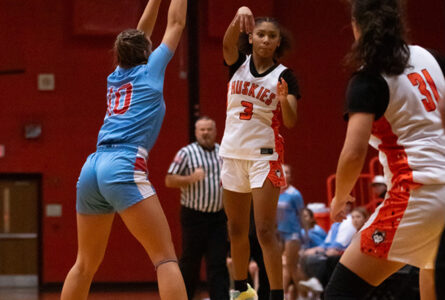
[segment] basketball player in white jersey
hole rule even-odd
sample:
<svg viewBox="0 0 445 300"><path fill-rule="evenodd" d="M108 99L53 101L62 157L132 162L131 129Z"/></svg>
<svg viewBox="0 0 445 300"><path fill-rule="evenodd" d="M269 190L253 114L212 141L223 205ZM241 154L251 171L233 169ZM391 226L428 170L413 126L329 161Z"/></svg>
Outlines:
<svg viewBox="0 0 445 300"><path fill-rule="evenodd" d="M442 234L438 251L436 258L435 271L436 299L445 299L445 286L443 286L443 282L445 282L445 228L442 233ZM445 130L445 99L441 98L438 108L442 116L442 125Z"/></svg>
<svg viewBox="0 0 445 300"><path fill-rule="evenodd" d="M418 46L408 46L404 39L404 31L398 0L351 0L352 28L356 40L347 59L357 71L350 80L346 95L346 108L345 117L349 120L345 142L339 159L336 176L336 193L331 205L331 219L338 221L344 218L343 208L350 199L349 194L361 172L366 155L368 142L378 150L388 188L388 192L384 201L376 210L343 255L327 287L325 299L360 299L386 278L406 264L420 268L420 289L421 299L434 300L434 261L438 246L440 234L445 222L445 136L437 101L445 95L444 62L432 52Z"/></svg>
<svg viewBox="0 0 445 300"><path fill-rule="evenodd" d="M276 21L269 18L260 18L255 20L249 8L241 7L226 31L223 42L223 53L225 62L229 67L231 79L228 85L227 102L227 113L224 136L221 145L219 154L223 159L222 178L224 207L227 214L235 283L235 292L231 294L231 299L254 299L256 293L247 283L247 273L249 258L249 217L252 198L257 234L262 250L271 289L270 300L283 300L283 290L281 253L276 234L276 211L280 188L285 182L282 166L283 143L279 131L281 118L287 128L293 127L297 118L297 99L300 98L297 80L291 71L277 61L289 45L289 38Z"/></svg>

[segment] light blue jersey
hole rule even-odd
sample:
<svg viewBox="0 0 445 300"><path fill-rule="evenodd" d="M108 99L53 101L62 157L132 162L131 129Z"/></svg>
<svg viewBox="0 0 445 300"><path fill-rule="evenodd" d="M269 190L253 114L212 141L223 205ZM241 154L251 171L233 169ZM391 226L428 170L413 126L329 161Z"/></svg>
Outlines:
<svg viewBox="0 0 445 300"><path fill-rule="evenodd" d="M148 180L147 159L148 153L155 143L161 127L165 113L165 105L163 97L163 86L165 70L167 65L173 54L165 44L161 44L150 56L147 65L140 65L127 69L119 67L108 77L107 91L108 107L103 126L101 127L98 138L97 151L89 156L83 167L77 183L77 193L76 208L79 213L86 214L101 214L122 211L146 198L153 196L156 192Z"/></svg>
<svg viewBox="0 0 445 300"><path fill-rule="evenodd" d="M161 44L158 48L153 51L150 56L146 65L140 65L127 69L122 68L118 66L113 73L108 76L107 83L107 100L108 106L104 122L99 132L97 145L122 144L126 144L143 147L149 152L156 140L160 130L165 114L165 104L163 96L163 85L166 66L174 54L165 44Z"/></svg>
<svg viewBox="0 0 445 300"><path fill-rule="evenodd" d="M313 228L309 229L307 235L305 229L301 229L301 234L303 238L303 248L307 249L310 248L316 247L322 245L325 240L327 234L326 233L319 225L315 224Z"/></svg>
<svg viewBox="0 0 445 300"><path fill-rule="evenodd" d="M300 215L301 211L304 207L303 199L301 194L294 186L289 186L284 192L280 194L277 208L277 212L278 230L283 233L298 233L299 236L301 231Z"/></svg>

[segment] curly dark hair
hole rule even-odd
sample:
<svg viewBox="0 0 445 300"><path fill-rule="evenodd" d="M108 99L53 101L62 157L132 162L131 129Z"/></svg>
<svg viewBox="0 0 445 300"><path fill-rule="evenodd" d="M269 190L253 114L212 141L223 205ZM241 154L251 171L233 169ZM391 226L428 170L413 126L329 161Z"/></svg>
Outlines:
<svg viewBox="0 0 445 300"><path fill-rule="evenodd" d="M405 26L402 17L402 11L401 6L398 0L350 0L351 8L351 16L355 21L360 32L360 38L353 45L350 51L346 57L346 63L356 70L361 67L372 72L383 73L390 75L399 75L404 71L408 64L410 53L408 46L405 40Z"/></svg>
<svg viewBox="0 0 445 300"><path fill-rule="evenodd" d="M146 37L144 32L140 30L134 29L129 29L120 33L117 37L114 44L114 51L117 62L121 67L126 68L130 68L138 65L147 63L149 54L151 53L151 43Z"/></svg>
<svg viewBox="0 0 445 300"><path fill-rule="evenodd" d="M275 50L274 59L278 59L282 57L286 52L292 48L293 41L292 36L289 31L282 26L280 24L276 19L268 17L256 17L255 20L255 26L256 26L264 22L268 22L274 24L279 31L281 39L279 47ZM245 33L241 33L239 37L238 46L239 51L244 54L248 55L252 54L252 46L249 42L249 35Z"/></svg>

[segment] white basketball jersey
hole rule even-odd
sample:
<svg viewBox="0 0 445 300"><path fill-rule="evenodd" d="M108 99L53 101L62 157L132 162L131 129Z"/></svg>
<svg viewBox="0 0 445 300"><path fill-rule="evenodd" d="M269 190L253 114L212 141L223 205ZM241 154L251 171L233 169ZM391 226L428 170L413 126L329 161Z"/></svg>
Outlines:
<svg viewBox="0 0 445 300"><path fill-rule="evenodd" d="M374 122L370 144L380 151L379 157L387 176L388 183L405 182L424 184L434 184L445 183L445 136L441 121L441 117L437 107L439 99L445 97L445 82L444 75L436 59L426 50L418 46L410 46L410 58L409 63L403 74L395 76L382 75L388 84L390 96L388 106L382 118Z"/></svg>
<svg viewBox="0 0 445 300"><path fill-rule="evenodd" d="M232 77L228 85L227 102L227 113L224 134L219 152L220 156L237 159L252 160L278 160L283 151L283 141L278 131L280 124L279 117L281 113L281 108L276 96L278 79L280 74L287 68L280 64L268 74L264 76L258 77L253 76L250 71L250 66L251 56L247 56L245 61L237 70Z"/></svg>

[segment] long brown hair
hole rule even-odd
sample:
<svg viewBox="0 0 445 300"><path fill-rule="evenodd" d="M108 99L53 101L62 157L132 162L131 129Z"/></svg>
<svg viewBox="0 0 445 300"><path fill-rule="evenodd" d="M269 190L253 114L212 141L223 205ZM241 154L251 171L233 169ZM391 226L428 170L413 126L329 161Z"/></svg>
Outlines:
<svg viewBox="0 0 445 300"><path fill-rule="evenodd" d="M116 58L117 62L121 67L126 68L130 68L138 65L147 63L149 55L151 51L151 43L146 37L144 32L140 30L133 29L129 29L120 33L117 37L114 44L114 51Z"/></svg>
<svg viewBox="0 0 445 300"><path fill-rule="evenodd" d="M405 40L405 26L402 17L402 11L401 6L398 0L350 0L351 6L351 17L355 20L360 32L360 38L353 45L349 53L346 57L347 64L356 70L361 67L367 70L379 73L384 73L388 75L399 75L404 71L407 66L410 54L408 46Z"/></svg>

